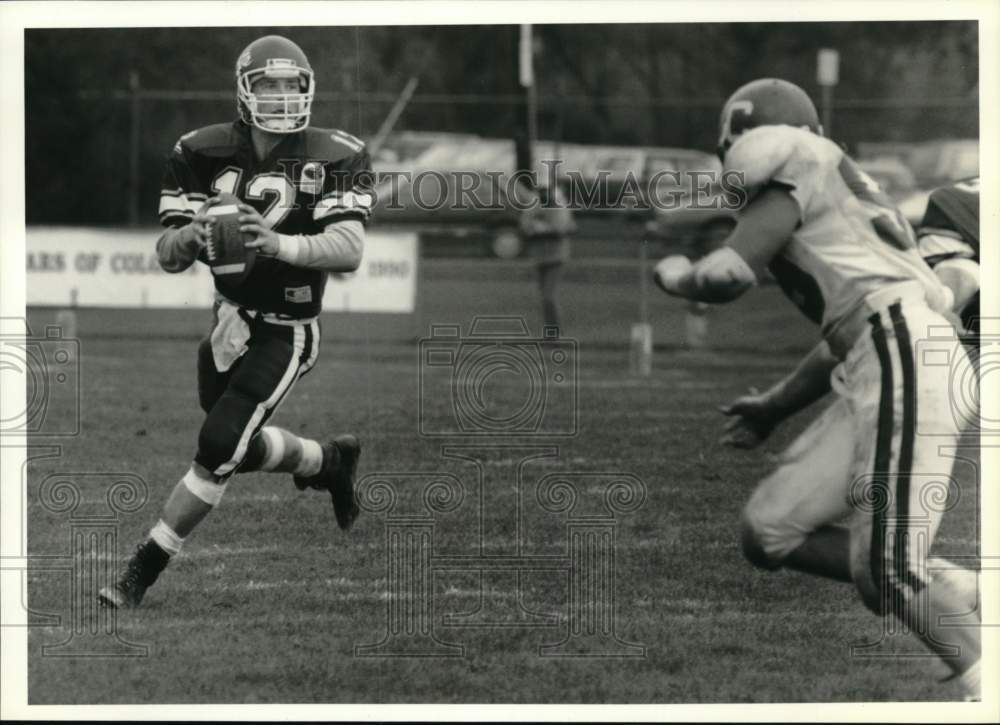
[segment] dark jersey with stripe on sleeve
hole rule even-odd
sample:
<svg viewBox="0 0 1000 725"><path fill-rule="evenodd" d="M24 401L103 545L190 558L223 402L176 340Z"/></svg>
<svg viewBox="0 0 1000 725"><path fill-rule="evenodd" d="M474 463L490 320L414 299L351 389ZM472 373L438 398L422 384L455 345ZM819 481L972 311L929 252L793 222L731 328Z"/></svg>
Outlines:
<svg viewBox="0 0 1000 725"><path fill-rule="evenodd" d="M955 251L947 253L924 255L931 266L947 258L963 256L979 263L980 227L980 188L978 176L935 189L930 195L927 208L918 228L918 236L939 235L953 238L965 245L967 249L963 250L956 246Z"/></svg>
<svg viewBox="0 0 1000 725"><path fill-rule="evenodd" d="M288 235L321 233L330 223L352 219L366 223L371 213L374 186L369 155L362 141L340 130L311 127L283 137L265 159L256 159L248 125L239 121L205 127L181 136L167 160L161 190L159 213L162 225L176 228L187 225L206 199L221 193L231 193L256 209L275 232ZM216 276L215 287L222 296L244 307L293 319L311 318L319 313L328 275L326 271L293 266L274 257L258 256L250 275L238 286Z"/></svg>
<svg viewBox="0 0 1000 725"><path fill-rule="evenodd" d="M951 259L966 259L980 264L980 185L978 176L937 188L931 193L925 213L917 230L921 254L931 267ZM964 328L978 338L980 319L980 294L978 290L961 309L960 316Z"/></svg>

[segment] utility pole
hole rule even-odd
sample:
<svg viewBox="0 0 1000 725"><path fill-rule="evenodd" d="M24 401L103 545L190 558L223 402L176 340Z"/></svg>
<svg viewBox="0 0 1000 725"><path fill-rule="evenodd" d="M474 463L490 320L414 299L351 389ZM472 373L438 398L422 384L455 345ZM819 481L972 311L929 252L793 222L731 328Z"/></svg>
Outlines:
<svg viewBox="0 0 1000 725"><path fill-rule="evenodd" d="M141 112L140 81L138 71L132 70L129 75L130 107L129 174L129 189L128 193L129 207L129 222L131 226L137 226L139 222L140 172L139 156L140 152Z"/></svg>
<svg viewBox="0 0 1000 725"><path fill-rule="evenodd" d="M833 91L839 80L839 52L834 49L819 49L817 56L817 80L821 88L821 122L823 126L824 135L829 138L833 136Z"/></svg>
<svg viewBox="0 0 1000 725"><path fill-rule="evenodd" d="M521 141L520 148L516 148L516 159L518 170L523 169L529 171L534 170L534 150L537 139L537 98L534 75L534 59L533 30L531 24L521 24L519 30L518 59L518 80L525 93L525 115L524 133L519 135ZM514 145L518 147L518 138Z"/></svg>
<svg viewBox="0 0 1000 725"><path fill-rule="evenodd" d="M377 155L379 151L393 129L415 92L419 83L419 77L414 75L407 82L369 145L369 153L373 156Z"/></svg>

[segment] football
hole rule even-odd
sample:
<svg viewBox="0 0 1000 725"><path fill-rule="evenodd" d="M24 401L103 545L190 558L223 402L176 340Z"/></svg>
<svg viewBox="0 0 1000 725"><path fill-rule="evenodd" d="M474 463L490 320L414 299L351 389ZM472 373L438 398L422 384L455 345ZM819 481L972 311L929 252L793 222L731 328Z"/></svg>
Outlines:
<svg viewBox="0 0 1000 725"><path fill-rule="evenodd" d="M256 250L244 246L246 242L253 240L254 235L240 231L239 218L241 214L238 207L240 200L232 194L224 193L218 196L218 203L207 208L206 213L214 218L206 251L209 265L213 274L236 284L242 283L250 273L256 257Z"/></svg>

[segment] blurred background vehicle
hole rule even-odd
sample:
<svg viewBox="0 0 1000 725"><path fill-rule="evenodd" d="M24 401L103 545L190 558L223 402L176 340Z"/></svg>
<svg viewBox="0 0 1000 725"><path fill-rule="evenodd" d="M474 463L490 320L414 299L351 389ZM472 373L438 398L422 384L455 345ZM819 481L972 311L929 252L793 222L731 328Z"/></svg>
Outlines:
<svg viewBox="0 0 1000 725"><path fill-rule="evenodd" d="M977 139L948 139L914 143L888 142L863 142L858 144L858 164L896 203L911 224L918 224L924 213L931 192L943 184L979 175L979 144ZM687 194L681 203L674 208L655 210L645 229L651 240L681 246L696 256L723 240L735 224L736 210L727 206L720 186L714 183L706 193L698 195Z"/></svg>
<svg viewBox="0 0 1000 725"><path fill-rule="evenodd" d="M510 199L511 179L516 169L515 143L508 139L484 138L467 134L435 134L405 131L389 138L372 163L378 179L375 220L381 226L414 228L420 233L426 255L475 256L490 254L503 258L514 258L523 253L516 234L517 212ZM534 170L539 178L558 184L575 210L579 230L575 237L600 256L614 256L621 240L643 236L643 224L665 205L685 204L692 186L718 174L721 165L713 155L694 149L569 144L542 140L533 144Z"/></svg>
<svg viewBox="0 0 1000 725"><path fill-rule="evenodd" d="M977 139L937 139L918 143L884 142L863 142L858 144L859 163L866 172L875 179L897 204L909 222L916 225L923 216L930 194L934 189L951 182L979 175L979 143Z"/></svg>
<svg viewBox="0 0 1000 725"><path fill-rule="evenodd" d="M492 171L514 168L517 136L526 137L529 115L535 119L534 158L557 158L586 180L604 174L608 199L616 200L629 173L642 183L661 170L714 167L719 105L732 89L752 76L777 75L801 85L818 100L833 138L876 166L880 180L890 180L901 202L918 209L922 193L945 181L978 172L978 72L975 23L950 21L893 23L552 24L535 26L531 37L532 85L522 85L518 66L524 59L517 26L236 28L222 35L210 28L185 29L189 51L176 54L177 31L154 28L27 31L25 35L26 218L29 224L134 227L154 225L163 158L179 136L193 128L233 118L232 56L250 40L269 30L292 35L311 54L320 86L313 107L315 125L343 128L375 146L374 163L381 170ZM662 242L715 237L723 232L732 215L708 213L689 200L692 214L651 211L642 193L624 195L615 209L581 198L578 255L634 255L638 240ZM374 224L419 224L426 254L519 256L509 233L509 215L458 210L413 217L401 189L403 210L379 210ZM844 71L834 95L817 77L817 52L839 47ZM916 182L913 189L898 164L908 167ZM83 178L90 194L78 193ZM107 51L93 58L94 46Z"/></svg>

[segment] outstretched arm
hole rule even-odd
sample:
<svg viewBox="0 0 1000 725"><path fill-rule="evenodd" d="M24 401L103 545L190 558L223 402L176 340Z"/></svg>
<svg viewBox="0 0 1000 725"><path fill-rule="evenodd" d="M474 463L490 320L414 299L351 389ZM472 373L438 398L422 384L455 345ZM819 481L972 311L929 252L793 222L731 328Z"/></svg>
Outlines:
<svg viewBox="0 0 1000 725"><path fill-rule="evenodd" d="M655 283L668 294L711 303L729 302L737 298L755 284L770 260L784 247L800 222L799 206L786 188L774 185L764 189L743 212L735 228L722 247L693 264L683 255L668 256L658 264L654 273Z"/></svg>
<svg viewBox="0 0 1000 725"><path fill-rule="evenodd" d="M294 266L323 270L331 272L352 272L361 265L366 229L361 221L354 219L345 219L328 224L321 233L309 235L292 235L280 234L271 229L257 211L246 203L238 207L243 214L240 218L241 230L255 235L255 239L245 244L249 248L256 248L260 254L275 257Z"/></svg>
<svg viewBox="0 0 1000 725"><path fill-rule="evenodd" d="M279 247L276 256L280 259L296 266L320 269L332 272L352 272L360 266L363 254L365 231L363 224L356 220L345 220L328 225L322 233L313 235L279 235Z"/></svg>
<svg viewBox="0 0 1000 725"><path fill-rule="evenodd" d="M762 394L752 390L750 395L743 396L720 408L721 412L730 417L720 442L739 448L752 448L763 442L780 423L824 396L830 391L830 374L839 361L832 353L826 341L820 341L799 363L794 370Z"/></svg>

